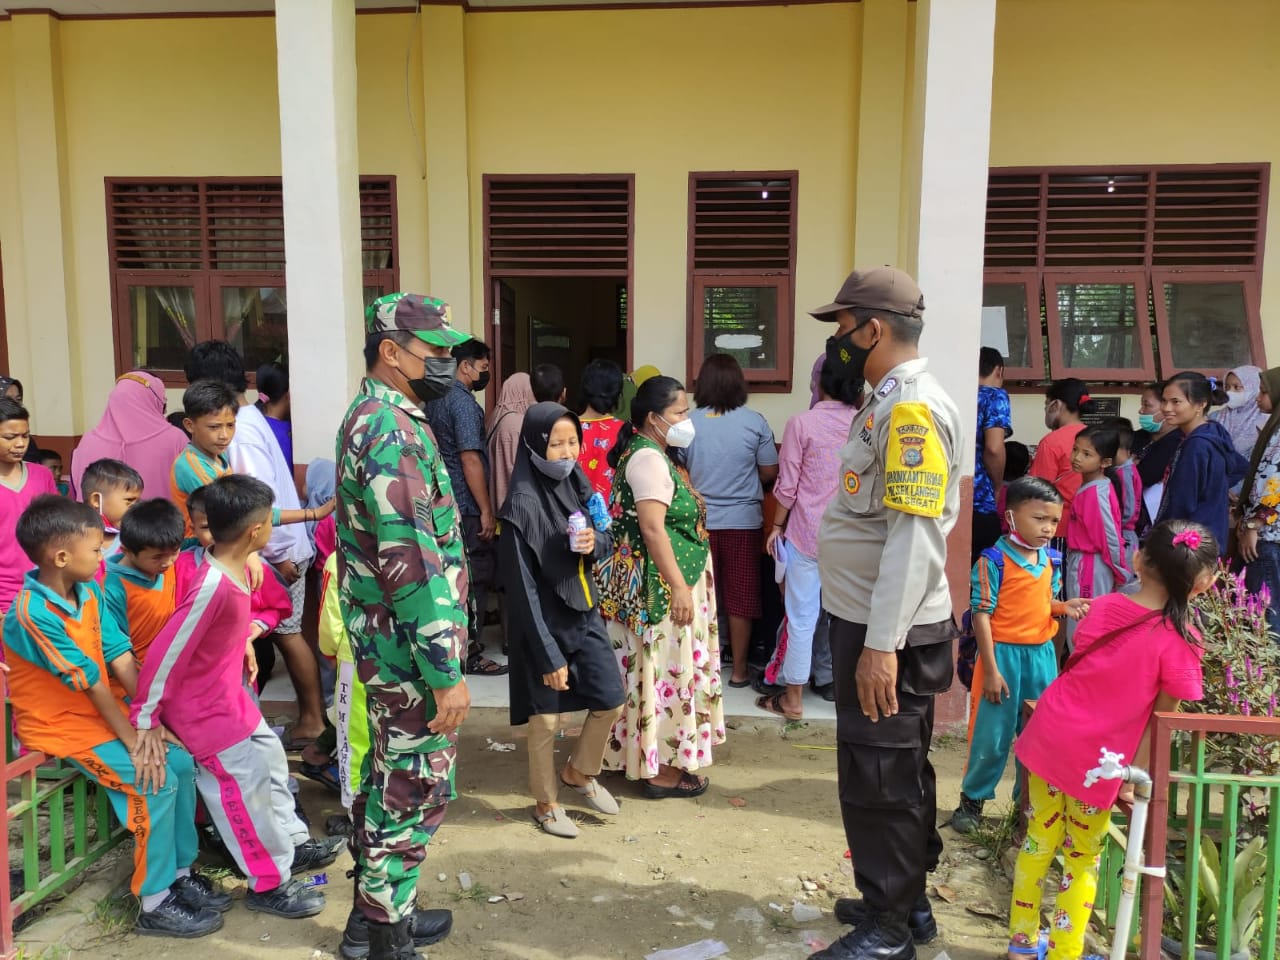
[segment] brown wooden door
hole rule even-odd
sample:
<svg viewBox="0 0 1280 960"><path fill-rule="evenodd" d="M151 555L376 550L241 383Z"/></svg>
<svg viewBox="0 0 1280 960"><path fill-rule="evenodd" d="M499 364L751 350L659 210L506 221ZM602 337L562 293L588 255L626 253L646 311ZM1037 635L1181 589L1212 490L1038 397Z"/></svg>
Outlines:
<svg viewBox="0 0 1280 960"><path fill-rule="evenodd" d="M491 364L493 371L491 379L497 391L506 379L517 371L516 350L516 306L515 291L502 280L493 278L491 295L493 307L490 318L489 341L493 349Z"/></svg>

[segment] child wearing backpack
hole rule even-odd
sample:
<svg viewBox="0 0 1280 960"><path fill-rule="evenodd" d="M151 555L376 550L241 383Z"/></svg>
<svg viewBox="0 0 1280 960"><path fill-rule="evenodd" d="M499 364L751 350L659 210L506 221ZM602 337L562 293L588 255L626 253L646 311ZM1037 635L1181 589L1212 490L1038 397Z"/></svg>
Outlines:
<svg viewBox="0 0 1280 960"><path fill-rule="evenodd" d="M1010 531L981 554L973 569L971 610L977 653L971 687L970 750L959 805L950 821L953 828L964 835L978 828L984 802L995 797L995 789L1003 775L1014 740L1022 727L1022 703L1039 697L1057 675L1057 659L1053 639L1058 629L1054 618L1066 615L1077 621L1088 610L1088 600L1056 601L1061 584L1061 556L1049 547L1062 515L1063 497L1051 482L1031 476L1016 480L1006 488L1006 518Z"/></svg>

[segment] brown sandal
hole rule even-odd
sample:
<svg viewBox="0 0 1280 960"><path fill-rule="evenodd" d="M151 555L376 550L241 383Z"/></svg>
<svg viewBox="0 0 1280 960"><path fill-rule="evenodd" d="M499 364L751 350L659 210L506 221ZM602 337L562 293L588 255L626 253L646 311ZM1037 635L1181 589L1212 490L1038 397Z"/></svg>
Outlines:
<svg viewBox="0 0 1280 960"><path fill-rule="evenodd" d="M790 721L799 721L803 719L803 714L795 715L786 713L782 706L783 693L760 696L755 703L757 708L771 713Z"/></svg>

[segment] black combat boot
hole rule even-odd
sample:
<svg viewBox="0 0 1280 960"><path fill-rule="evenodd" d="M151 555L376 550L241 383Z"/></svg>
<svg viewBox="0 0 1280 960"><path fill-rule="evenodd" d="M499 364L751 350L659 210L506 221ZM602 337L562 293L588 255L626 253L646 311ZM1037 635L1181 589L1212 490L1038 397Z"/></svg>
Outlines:
<svg viewBox="0 0 1280 960"><path fill-rule="evenodd" d="M410 930L410 920L406 918L393 924L388 924L369 922L367 926L369 937L369 960L422 960L422 955L417 952L412 941Z"/></svg>
<svg viewBox="0 0 1280 960"><path fill-rule="evenodd" d="M428 946L443 940L451 930L453 915L450 910L423 910L415 908L410 925L410 934L414 948ZM348 918L340 948L340 955L347 960L362 960L370 955L371 930L375 925L369 923L359 911L353 908Z"/></svg>

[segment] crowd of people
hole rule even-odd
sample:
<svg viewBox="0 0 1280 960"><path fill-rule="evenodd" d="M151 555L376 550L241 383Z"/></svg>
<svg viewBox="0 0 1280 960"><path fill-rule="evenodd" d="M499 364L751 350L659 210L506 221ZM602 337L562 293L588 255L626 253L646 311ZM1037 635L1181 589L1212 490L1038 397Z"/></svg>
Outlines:
<svg viewBox="0 0 1280 960"><path fill-rule="evenodd" d="M957 628L945 571L948 536L961 517L959 483L973 455L971 640L969 759L952 827L973 832L1015 752L1028 771L1029 838L1017 863L1009 956L1035 955L1042 939L1039 890L1055 849L1065 848L1071 870L1046 936L1052 960L1079 958L1116 783L1082 786L1102 744L1138 757L1150 713L1202 695L1192 597L1208 588L1220 559L1243 566L1251 590L1269 589L1274 628L1280 583L1280 372L1238 367L1223 382L1189 371L1143 391L1138 422L1100 416L1088 383L1058 379L1044 393L1045 435L1030 449L1015 439L1001 353L981 349L975 448L962 449L967 424L917 352L925 301L911 277L890 267L851 273L832 303L812 313L835 330L811 371L811 405L788 419L780 442L750 401L746 376L731 355L708 356L692 389L649 366L630 374L601 358L588 363L571 403L563 372L549 363L506 379L488 416L476 398L490 383L490 347L451 326L444 302L410 293L381 297L366 310L366 374L337 432L335 460L310 463L302 493L295 479L288 372L272 364L255 371L256 402L240 354L224 341L192 347L181 411L167 416L164 383L142 370L118 378L99 423L75 447L64 479L60 457L36 448L20 382L0 377L0 604L10 696L20 743L69 760L108 790L119 817L137 833L133 890L141 902L138 933L196 938L217 930L232 901L192 868L203 828L248 880L247 908L290 919L318 914L325 896L294 875L330 863L348 842L355 860L355 892L341 947L343 957L404 958L449 934L451 914L416 907L417 870L455 792L457 731L471 707L467 676L508 676L511 724L526 725L532 819L547 835L571 840L580 833L560 797L612 817L621 806L600 778L608 770L640 783L645 799L698 798L726 731L722 685L756 688L757 708L790 721L804 718L805 687L836 705L839 801L861 899L838 900L835 915L854 929L815 956L828 960L909 960L937 931L924 885L942 850L934 774L928 758L936 696L952 686ZM299 771L339 793L347 813L314 840L290 787L289 753L300 753ZM266 724L257 698L278 652L297 695L298 720L279 734ZM557 769L554 748L563 713L586 712L574 749ZM505 664L485 655L484 629L500 623ZM1081 733L1070 751L1051 732L1065 723ZM781 622L768 622L763 597L780 598ZM1028 724L1022 702L1039 701Z"/></svg>

